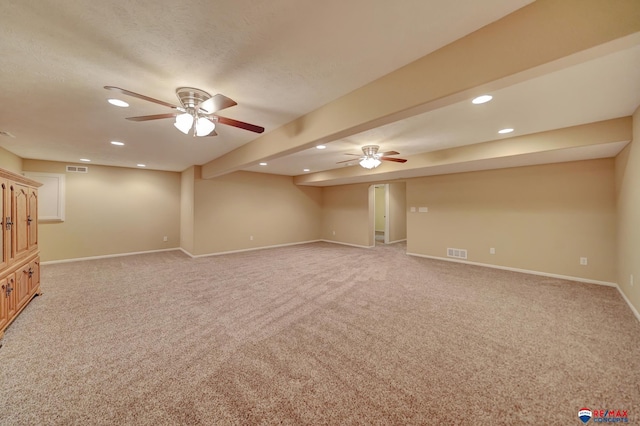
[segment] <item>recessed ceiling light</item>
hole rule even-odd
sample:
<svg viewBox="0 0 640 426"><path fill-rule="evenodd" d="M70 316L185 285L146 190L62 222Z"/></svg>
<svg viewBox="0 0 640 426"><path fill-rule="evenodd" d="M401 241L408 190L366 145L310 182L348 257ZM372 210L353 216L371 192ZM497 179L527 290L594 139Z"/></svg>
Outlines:
<svg viewBox="0 0 640 426"><path fill-rule="evenodd" d="M473 99L472 102L474 104L482 104L488 102L492 100L492 96L490 95L482 95Z"/></svg>
<svg viewBox="0 0 640 426"><path fill-rule="evenodd" d="M127 102L117 99L108 99L108 102L113 105L115 106L122 107L129 107L129 105Z"/></svg>
<svg viewBox="0 0 640 426"><path fill-rule="evenodd" d="M513 132L515 130L512 128L505 128L498 131L499 134L505 134Z"/></svg>
<svg viewBox="0 0 640 426"><path fill-rule="evenodd" d="M137 167L146 167L146 165L141 163L137 164Z"/></svg>
<svg viewBox="0 0 640 426"><path fill-rule="evenodd" d="M306 168L302 170L305 172L309 172L311 170L307 168Z"/></svg>
<svg viewBox="0 0 640 426"><path fill-rule="evenodd" d="M126 145L122 142L118 141L111 141L112 146L113 145L119 146L123 146Z"/></svg>
<svg viewBox="0 0 640 426"><path fill-rule="evenodd" d="M326 146L324 145L317 145L316 148L321 150L326 148Z"/></svg>
<svg viewBox="0 0 640 426"><path fill-rule="evenodd" d="M92 161L90 159L82 158L81 157L80 161L84 162L88 162Z"/></svg>
<svg viewBox="0 0 640 426"><path fill-rule="evenodd" d="M268 164L266 162L262 162L258 164L261 166L265 166Z"/></svg>

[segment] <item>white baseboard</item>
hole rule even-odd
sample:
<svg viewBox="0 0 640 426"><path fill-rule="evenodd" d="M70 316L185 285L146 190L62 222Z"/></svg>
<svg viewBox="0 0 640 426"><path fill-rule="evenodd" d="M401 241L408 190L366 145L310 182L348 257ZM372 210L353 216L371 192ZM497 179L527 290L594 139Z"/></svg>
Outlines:
<svg viewBox="0 0 640 426"><path fill-rule="evenodd" d="M360 248L373 248L376 246L374 245L370 246L360 245L342 242L330 240L322 239L323 240L318 240L320 241L330 243L343 245Z"/></svg>
<svg viewBox="0 0 640 426"><path fill-rule="evenodd" d="M406 237L405 239L395 240L396 241L391 241L388 243L385 244L393 244L401 242L403 242L407 241Z"/></svg>
<svg viewBox="0 0 640 426"><path fill-rule="evenodd" d="M636 308L635 308L617 283L596 280L588 279L580 277L568 276L537 271L508 267L496 265L453 259L407 252L407 255L445 261L459 263L504 270L535 275L555 278L578 282L607 286L616 288L631 310L638 321L640 321L640 314Z"/></svg>
<svg viewBox="0 0 640 426"><path fill-rule="evenodd" d="M635 308L627 297L622 290L619 285L616 285L617 288L622 297L626 302L632 311L636 318L640 321L640 314L636 308Z"/></svg>
<svg viewBox="0 0 640 426"><path fill-rule="evenodd" d="M85 257L68 259L48 261L41 262L41 265L46 265L62 263L66 263L91 260L119 257L135 255L171 251L176 251L181 249L176 247L174 248L162 249L145 251L133 252L114 254L94 256Z"/></svg>
<svg viewBox="0 0 640 426"><path fill-rule="evenodd" d="M252 248L235 250L220 252L197 255L194 255L182 248L179 249L189 256L193 258L197 258L223 255L237 253L245 252L275 248L291 246L311 243L323 241L321 240L310 240L299 242L289 243L274 245L264 246Z"/></svg>
<svg viewBox="0 0 640 426"><path fill-rule="evenodd" d="M614 287L618 287L617 283L595 280L585 278L570 276L549 273L537 271L503 266L469 261L449 258L425 255L407 252L407 255L446 261L451 262L467 264L516 272L549 277L567 280Z"/></svg>

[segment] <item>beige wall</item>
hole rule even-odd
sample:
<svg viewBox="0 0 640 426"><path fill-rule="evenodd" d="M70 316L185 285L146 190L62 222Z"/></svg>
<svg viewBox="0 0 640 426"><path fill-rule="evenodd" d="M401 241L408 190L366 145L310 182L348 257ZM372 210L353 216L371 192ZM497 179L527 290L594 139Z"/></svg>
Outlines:
<svg viewBox="0 0 640 426"><path fill-rule="evenodd" d="M374 246L374 237L371 232L373 225L377 228L375 215L377 195L375 185L365 184L342 185L323 188L323 203L322 238L329 241L368 247ZM406 239L406 184L402 182L389 183L389 242L402 240ZM385 188L380 184L382 192Z"/></svg>
<svg viewBox="0 0 640 426"><path fill-rule="evenodd" d="M199 255L318 240L320 236L322 188L302 187L294 185L292 177L248 172L236 172L214 179L209 180L195 179L194 237L194 254Z"/></svg>
<svg viewBox="0 0 640 426"><path fill-rule="evenodd" d="M428 207L428 213L409 213L407 227L409 253L446 258L446 248L468 249L468 261L608 282L616 282L616 213L614 187L614 159L585 161L419 178L407 181L407 205ZM588 257L588 266L579 265L579 257ZM491 247L496 249L496 255L488 254Z"/></svg>
<svg viewBox="0 0 640 426"><path fill-rule="evenodd" d="M374 190L370 184L358 184L354 185L345 185L323 188L322 229L322 238L326 240L361 246L373 246L373 236L370 230L373 225L373 214L370 214L370 200L373 206L373 196L370 197Z"/></svg>
<svg viewBox="0 0 640 426"><path fill-rule="evenodd" d="M389 214L390 218L389 223L389 243L405 240L407 237L407 229L406 222L407 216L406 193L406 182L389 183Z"/></svg>
<svg viewBox="0 0 640 426"><path fill-rule="evenodd" d="M192 166L181 173L180 208L180 247L190 253L194 252L194 223L195 183L196 175L199 171L199 166Z"/></svg>
<svg viewBox="0 0 640 426"><path fill-rule="evenodd" d="M65 221L57 223L39 223L41 259L47 261L172 248L179 247L180 173L90 165L88 173L66 173L66 188ZM24 171L58 173L65 173L65 163L30 160L23 160ZM163 242L163 236L168 236L168 242Z"/></svg>
<svg viewBox="0 0 640 426"><path fill-rule="evenodd" d="M15 173L21 174L23 166L23 162L22 158L0 147L0 168L8 170Z"/></svg>
<svg viewBox="0 0 640 426"><path fill-rule="evenodd" d="M633 141L616 157L616 186L618 222L617 233L617 252L618 256L617 269L617 281L622 291L634 306L636 310L640 312L640 107L633 114ZM634 278L634 286L631 285L631 274Z"/></svg>

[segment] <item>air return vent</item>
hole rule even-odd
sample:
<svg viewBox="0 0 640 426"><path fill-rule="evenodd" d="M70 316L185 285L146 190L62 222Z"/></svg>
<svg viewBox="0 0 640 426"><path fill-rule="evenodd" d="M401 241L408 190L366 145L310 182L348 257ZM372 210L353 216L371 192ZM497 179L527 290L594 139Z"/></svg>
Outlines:
<svg viewBox="0 0 640 426"><path fill-rule="evenodd" d="M82 173L88 173L88 167L86 166L79 166L68 165L66 166L66 170L67 172Z"/></svg>
<svg viewBox="0 0 640 426"><path fill-rule="evenodd" d="M467 250L465 249L448 248L447 251L447 256L449 257L461 259L467 259Z"/></svg>

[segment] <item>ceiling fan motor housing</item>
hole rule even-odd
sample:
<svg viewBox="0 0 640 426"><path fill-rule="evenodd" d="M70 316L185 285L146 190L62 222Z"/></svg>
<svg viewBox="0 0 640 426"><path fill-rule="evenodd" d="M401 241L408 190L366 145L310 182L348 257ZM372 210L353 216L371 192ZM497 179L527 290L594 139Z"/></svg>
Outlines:
<svg viewBox="0 0 640 426"><path fill-rule="evenodd" d="M213 97L208 93L202 90L196 88L188 87L180 87L176 89L176 94L185 109L194 109L203 102Z"/></svg>
<svg viewBox="0 0 640 426"><path fill-rule="evenodd" d="M378 151L379 147L378 145L368 145L362 147L362 150L365 156L369 158L374 158L376 155Z"/></svg>

